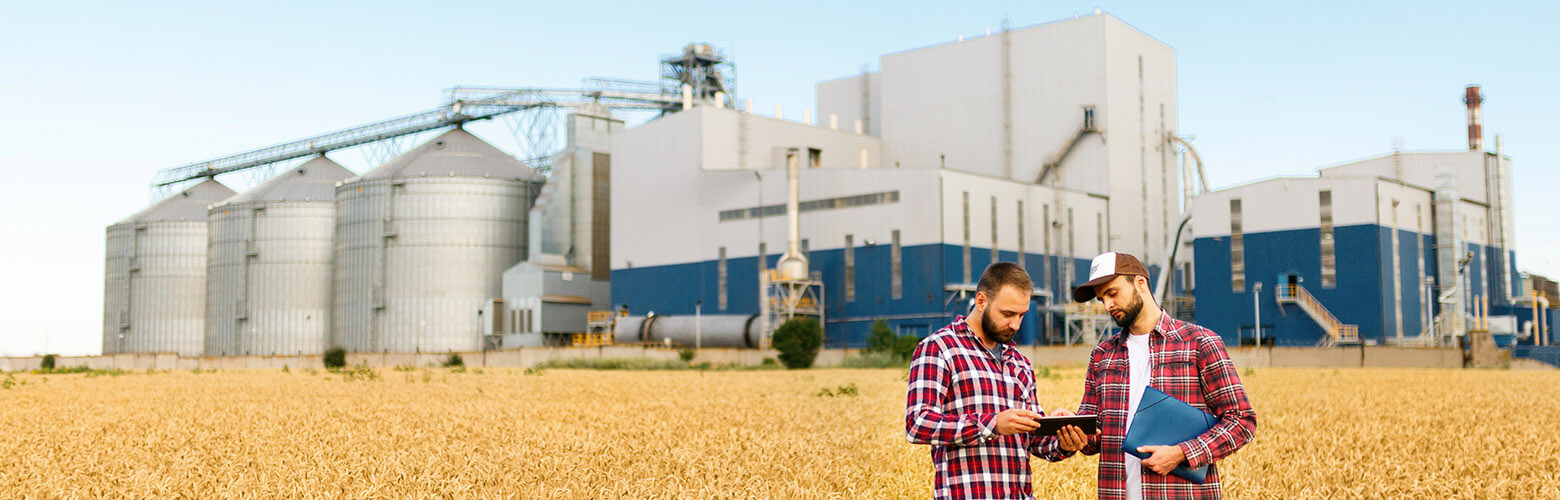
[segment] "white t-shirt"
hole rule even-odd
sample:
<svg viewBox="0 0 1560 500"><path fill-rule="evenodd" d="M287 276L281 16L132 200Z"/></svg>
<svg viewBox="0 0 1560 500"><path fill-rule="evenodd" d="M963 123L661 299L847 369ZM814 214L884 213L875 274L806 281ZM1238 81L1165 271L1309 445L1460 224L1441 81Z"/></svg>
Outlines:
<svg viewBox="0 0 1560 500"><path fill-rule="evenodd" d="M1128 333L1126 344L1128 352L1129 368L1129 397L1126 422L1129 431L1145 389L1149 384L1151 375L1149 334L1135 335ZM1141 460L1129 453L1123 457L1126 471L1126 488L1127 498L1133 500L1142 500L1142 469Z"/></svg>

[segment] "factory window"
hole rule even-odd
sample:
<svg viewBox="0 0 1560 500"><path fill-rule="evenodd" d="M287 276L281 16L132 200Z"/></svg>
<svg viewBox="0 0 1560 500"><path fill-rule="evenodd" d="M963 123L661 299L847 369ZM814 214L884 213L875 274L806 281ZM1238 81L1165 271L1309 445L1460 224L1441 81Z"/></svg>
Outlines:
<svg viewBox="0 0 1560 500"><path fill-rule="evenodd" d="M962 283L971 283L971 250L970 243L971 239L970 218L970 195L968 191L962 191L963 206L962 211L963 226L962 267Z"/></svg>
<svg viewBox="0 0 1560 500"><path fill-rule="evenodd" d="M828 210L896 203L900 202L900 193L896 191L882 192L806 201L799 203L799 211L803 213L821 210ZM772 205L721 211L718 216L719 222L727 222L770 217L782 216L786 214L786 205L782 203Z"/></svg>
<svg viewBox="0 0 1560 500"><path fill-rule="evenodd" d="M853 235L846 233L844 244L844 287L845 299L847 302L854 301L855 295L855 285Z"/></svg>
<svg viewBox="0 0 1560 500"><path fill-rule="evenodd" d="M901 234L900 230L896 229L891 232L891 297L894 299L902 299L902 263Z"/></svg>
<svg viewBox="0 0 1560 500"><path fill-rule="evenodd" d="M1084 123L1083 128L1092 130L1094 128L1094 112L1095 108L1092 106L1083 106Z"/></svg>
<svg viewBox="0 0 1560 500"><path fill-rule="evenodd" d="M1025 242L1024 205L1023 200L1017 201L1017 263L1022 268L1026 268Z"/></svg>
<svg viewBox="0 0 1560 500"><path fill-rule="evenodd" d="M990 261L994 263L1001 260L1000 257L998 241L998 211L997 207L998 203L996 196L991 196L991 256Z"/></svg>
<svg viewBox="0 0 1560 500"><path fill-rule="evenodd" d="M1195 289L1195 284L1193 271L1191 262L1186 262L1182 264L1184 269L1182 286L1184 291L1190 292Z"/></svg>
<svg viewBox="0 0 1560 500"><path fill-rule="evenodd" d="M1245 266L1243 240L1242 204L1240 199L1231 199L1229 204L1230 216L1229 214L1231 236L1230 243L1231 279L1232 290L1237 293L1245 291Z"/></svg>
<svg viewBox="0 0 1560 500"><path fill-rule="evenodd" d="M718 309L722 311L727 310L728 300L728 284L727 253L726 246L719 247L717 271L718 281Z"/></svg>
<svg viewBox="0 0 1560 500"><path fill-rule="evenodd" d="M817 169L821 167L821 149L813 148L808 148L808 164L809 168Z"/></svg>
<svg viewBox="0 0 1560 500"><path fill-rule="evenodd" d="M1332 288L1336 286L1336 263L1333 218L1332 195L1331 190L1319 190L1320 234L1320 265L1321 287L1326 288Z"/></svg>
<svg viewBox="0 0 1560 500"><path fill-rule="evenodd" d="M801 238L799 245L799 251L810 258L808 259L811 260L809 252L809 239L805 238Z"/></svg>
<svg viewBox="0 0 1560 500"><path fill-rule="evenodd" d="M518 310L514 309L510 309L510 318L509 333L519 333L518 325L519 321L519 317Z"/></svg>

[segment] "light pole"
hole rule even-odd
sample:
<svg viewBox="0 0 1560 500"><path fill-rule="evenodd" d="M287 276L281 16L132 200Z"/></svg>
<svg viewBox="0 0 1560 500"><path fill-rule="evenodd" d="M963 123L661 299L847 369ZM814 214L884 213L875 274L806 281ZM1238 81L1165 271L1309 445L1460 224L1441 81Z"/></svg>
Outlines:
<svg viewBox="0 0 1560 500"><path fill-rule="evenodd" d="M1253 301L1255 321L1255 329L1256 345L1260 350L1261 344L1260 303L1260 294L1262 287L1262 282L1255 282L1253 288Z"/></svg>
<svg viewBox="0 0 1560 500"><path fill-rule="evenodd" d="M701 349L702 333L701 309L702 305L702 299L697 299L696 302L695 328L696 338L695 350Z"/></svg>

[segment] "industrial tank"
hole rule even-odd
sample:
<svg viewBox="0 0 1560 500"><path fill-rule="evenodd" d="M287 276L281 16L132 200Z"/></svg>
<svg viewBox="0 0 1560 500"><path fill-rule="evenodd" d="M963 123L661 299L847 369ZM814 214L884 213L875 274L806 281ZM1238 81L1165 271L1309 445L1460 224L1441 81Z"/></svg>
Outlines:
<svg viewBox="0 0 1560 500"><path fill-rule="evenodd" d="M672 346L695 347L756 348L761 344L758 315L676 315L672 316L640 316L619 318L613 332L614 343L633 344L639 343L662 344L669 342Z"/></svg>
<svg viewBox="0 0 1560 500"><path fill-rule="evenodd" d="M336 184L355 174L321 155L250 190L209 208L209 246L205 354L209 356L320 354L329 346L331 291Z"/></svg>
<svg viewBox="0 0 1560 500"><path fill-rule="evenodd" d="M107 228L102 352L106 354L123 353L174 353L184 356L200 356L203 352L205 321L207 254L207 206L235 195L234 191L214 180L209 179L161 201Z"/></svg>
<svg viewBox="0 0 1560 500"><path fill-rule="evenodd" d="M486 301L501 296L501 274L527 256L527 216L544 178L529 167L458 127L357 178L350 179L337 187L332 343L353 352L434 352L482 349L482 309Z"/></svg>

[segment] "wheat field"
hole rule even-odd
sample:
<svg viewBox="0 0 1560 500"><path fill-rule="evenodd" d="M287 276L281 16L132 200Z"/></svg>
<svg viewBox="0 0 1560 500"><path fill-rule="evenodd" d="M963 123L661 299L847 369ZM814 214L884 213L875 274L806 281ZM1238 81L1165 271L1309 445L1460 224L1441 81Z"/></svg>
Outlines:
<svg viewBox="0 0 1560 500"><path fill-rule="evenodd" d="M692 371L475 370L421 369L364 371L343 374L312 370L130 373L116 376L5 374L0 401L0 498L427 497L547 498L929 498L932 468L927 448L907 444L903 436L904 370ZM1221 465L1228 495L1237 498L1560 498L1560 372L1270 368L1242 371L1258 418L1258 438ZM1093 498L1096 458L1076 457L1056 465L1034 459L1035 492L1039 498ZM1042 404L1075 406L1082 389L1082 370L1062 368L1039 382Z"/></svg>

